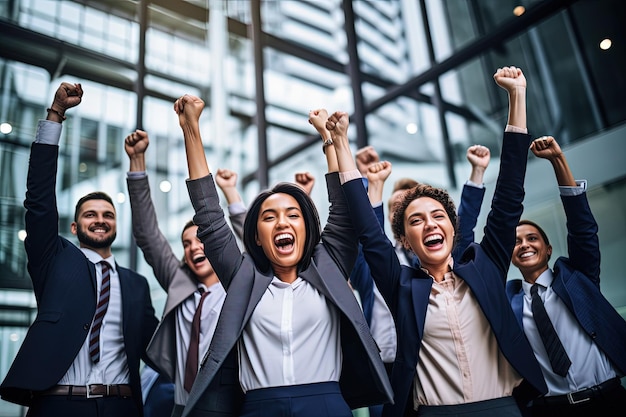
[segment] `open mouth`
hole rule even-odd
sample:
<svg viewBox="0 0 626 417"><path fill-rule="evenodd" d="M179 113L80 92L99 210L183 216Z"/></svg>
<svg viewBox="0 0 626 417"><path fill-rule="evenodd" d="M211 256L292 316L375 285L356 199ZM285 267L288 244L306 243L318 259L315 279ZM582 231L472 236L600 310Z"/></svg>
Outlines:
<svg viewBox="0 0 626 417"><path fill-rule="evenodd" d="M533 256L537 253L535 252L524 252L519 255L520 260L521 259L523 259L528 258Z"/></svg>
<svg viewBox="0 0 626 417"><path fill-rule="evenodd" d="M194 264L195 265L199 264L203 262L207 259L206 256L202 255L198 255L194 257L193 257L192 261Z"/></svg>
<svg viewBox="0 0 626 417"><path fill-rule="evenodd" d="M274 243L280 253L288 253L292 251L294 246L295 239L292 234L287 233L283 233L278 235L274 238Z"/></svg>
<svg viewBox="0 0 626 417"><path fill-rule="evenodd" d="M444 239L442 235L438 234L428 236L425 240L424 238L424 245L428 247L432 247L437 245L441 245L444 241Z"/></svg>

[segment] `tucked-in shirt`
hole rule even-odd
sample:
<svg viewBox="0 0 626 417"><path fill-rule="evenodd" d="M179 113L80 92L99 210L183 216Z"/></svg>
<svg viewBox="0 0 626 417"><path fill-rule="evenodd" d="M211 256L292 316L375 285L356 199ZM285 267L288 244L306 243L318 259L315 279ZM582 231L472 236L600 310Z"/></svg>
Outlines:
<svg viewBox="0 0 626 417"><path fill-rule="evenodd" d="M429 298L424 331L414 383L414 409L422 405L449 405L493 399L511 395L513 390L522 380L500 351L494 334L477 301L466 282L452 272L448 272L440 283L433 281Z"/></svg>
<svg viewBox="0 0 626 417"><path fill-rule="evenodd" d="M342 361L340 342L340 333L339 314L335 306L330 302L309 283L298 277L291 285L274 277L255 309L238 343L238 352L240 367L239 379L244 392L254 389L332 381L337 382L341 373Z"/></svg>
<svg viewBox="0 0 626 417"><path fill-rule="evenodd" d="M109 384L128 384L130 379L125 349L122 324L122 299L119 275L116 270L115 260L113 256L104 259L94 251L86 248L80 248L86 257L95 264L97 287L95 300L99 299L102 283L102 267L98 262L105 260L110 266L110 294L108 308L103 318L100 336L100 359L98 363L94 364L89 354L89 333L88 331L85 340L73 362L66 373L57 384L64 385ZM89 275L84 278L89 280Z"/></svg>
<svg viewBox="0 0 626 417"><path fill-rule="evenodd" d="M609 360L582 328L568 308L553 290L551 286L554 277L551 270L547 269L535 281L540 285L538 292L543 301L547 313L572 363L565 377L561 377L553 372L544 346L539 334L532 314L530 289L532 284L522 281L524 295L523 318L523 328L538 361L548 387L548 392L547 396L564 394L593 386L612 378L617 375Z"/></svg>
<svg viewBox="0 0 626 417"><path fill-rule="evenodd" d="M177 360L175 380L175 393L174 400L176 404L185 405L187 401L189 393L184 389L184 382L186 362L190 343L192 321L200 300L201 295L200 290L196 291L177 307L176 314L176 332ZM208 287L200 283L197 286L210 293L204 299L201 313L199 347L199 365L208 350L210 343L212 339L226 294L226 293L220 281Z"/></svg>

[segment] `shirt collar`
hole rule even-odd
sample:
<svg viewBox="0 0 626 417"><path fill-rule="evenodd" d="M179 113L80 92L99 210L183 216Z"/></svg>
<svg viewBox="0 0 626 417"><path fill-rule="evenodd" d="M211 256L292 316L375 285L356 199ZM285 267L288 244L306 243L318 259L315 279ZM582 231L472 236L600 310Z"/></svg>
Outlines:
<svg viewBox="0 0 626 417"><path fill-rule="evenodd" d="M112 270L116 272L116 266L115 259L113 255L107 258L103 258L96 252L88 248L80 248L85 255L92 263L96 264L101 261L106 261L109 265Z"/></svg>
<svg viewBox="0 0 626 417"><path fill-rule="evenodd" d="M549 267L535 280L535 283L539 284L545 288L547 288L551 285L554 278L553 273ZM530 297L530 290L533 284L526 281L522 279L522 287L526 295Z"/></svg>

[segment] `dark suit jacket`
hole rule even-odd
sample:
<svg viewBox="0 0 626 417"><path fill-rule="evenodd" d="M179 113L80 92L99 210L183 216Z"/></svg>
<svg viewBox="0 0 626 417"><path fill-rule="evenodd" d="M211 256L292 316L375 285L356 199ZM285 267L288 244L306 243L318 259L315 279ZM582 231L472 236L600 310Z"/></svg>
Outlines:
<svg viewBox="0 0 626 417"><path fill-rule="evenodd" d="M148 264L152 267L155 277L163 289L168 293L161 320L147 349L147 355L163 374L171 380L175 381L177 361L176 326L176 318L175 311L183 302L197 290L198 286L197 280L192 276L189 270L174 253L168 241L159 229L154 206L151 197L148 176L141 178L128 178L127 182L133 222L133 234ZM241 230L246 213L230 216L231 223L236 230Z"/></svg>
<svg viewBox="0 0 626 417"><path fill-rule="evenodd" d="M58 152L60 147L34 143L32 147L28 175L25 205L27 238L25 244L28 260L28 268L32 281L38 309L37 315L0 389L3 399L24 405L30 405L33 392L45 390L55 385L65 374L87 337L96 308L96 274L94 264L89 261L80 249L66 239L58 235L58 216L55 193ZM134 400L141 411L140 361L158 321L154 315L148 283L144 277L134 272L116 265L121 287L122 299L124 342Z"/></svg>
<svg viewBox="0 0 626 417"><path fill-rule="evenodd" d="M241 254L232 232L226 224L212 177L208 176L188 183L189 193L196 212L194 220L199 227L198 235L205 245L205 251L227 291L227 295L213 339L191 392L183 416L194 415L194 409L199 403L209 411L214 411L221 406L217 389L233 382L229 377L235 376L234 388L238 388L238 371L231 361L236 355L236 344L256 306L272 280L274 272L261 273L255 266L251 257ZM329 174L326 178L331 205L328 220L323 232L321 242L316 246L310 266L299 274L337 307L341 317L341 343L343 351L343 365L339 383L344 397L351 408L356 408L391 401L392 395L385 369L364 317L354 295L346 282L356 257L356 238L347 211L346 201L340 188L338 174ZM235 407L225 410L232 414L238 412Z"/></svg>
<svg viewBox="0 0 626 417"><path fill-rule="evenodd" d="M459 239L453 251L453 258L460 256L463 252L474 240L474 229L476 225L485 193L485 187L481 188L465 185L462 192L461 199L458 210L458 229L457 233ZM350 281L354 289L358 290L364 314L369 325L371 325L372 313L375 295L373 289L374 283L369 266L364 257L360 243L358 256L350 277ZM384 231L384 213L383 206L380 205L374 208L374 212L381 227ZM415 264L420 264L416 256L412 255Z"/></svg>
<svg viewBox="0 0 626 417"><path fill-rule="evenodd" d="M529 343L517 322L506 297L504 288L512 252L515 242L515 229L522 212L523 186L530 135L505 133L500 168L491 210L487 219L484 236L480 244L472 243L459 258L454 260L454 272L468 284L496 336L501 351L512 366L533 388L532 395L546 392L547 388ZM392 372L391 381L394 392L394 404L386 404L382 413L386 416L402 416L410 401L432 283L432 278L420 269L400 266L393 247L383 233L373 233L367 223L375 222L374 214L371 210L364 216L351 215L377 286L390 307L395 320L398 334L398 349ZM354 180L343 185L351 210L358 208L352 204L367 205L367 197L361 185Z"/></svg>
<svg viewBox="0 0 626 417"><path fill-rule="evenodd" d="M576 319L580 326L607 356L622 375L626 375L626 322L602 294L600 290L600 253L598 235L598 227L587 201L586 193L576 196L561 196L567 220L568 258L560 256L555 263L552 288ZM520 325L522 325L523 303L523 291L520 279L507 282L507 294L510 298L512 307Z"/></svg>

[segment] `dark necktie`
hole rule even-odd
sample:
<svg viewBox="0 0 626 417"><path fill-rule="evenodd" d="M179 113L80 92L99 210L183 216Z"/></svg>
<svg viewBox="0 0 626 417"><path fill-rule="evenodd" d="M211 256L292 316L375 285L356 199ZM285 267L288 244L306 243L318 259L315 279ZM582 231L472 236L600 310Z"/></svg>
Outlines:
<svg viewBox="0 0 626 417"><path fill-rule="evenodd" d="M90 333L89 342L89 353L91 358L94 363L98 363L100 359L100 336L103 318L107 310L109 302L110 290L110 267L108 263L102 260L100 263L102 267L102 281L100 293L93 322Z"/></svg>
<svg viewBox="0 0 626 417"><path fill-rule="evenodd" d="M187 392L190 392L198 371L199 349L200 325L203 303L206 297L210 292L206 291L202 288L198 288L201 294L201 297L193 318L191 328L190 344L189 345L186 363L184 379L184 387Z"/></svg>
<svg viewBox="0 0 626 417"><path fill-rule="evenodd" d="M538 293L538 288L539 284L534 284L531 288L531 304L533 316L540 336L547 352L553 371L564 378L571 364L571 362L560 340L546 311L542 301Z"/></svg>

